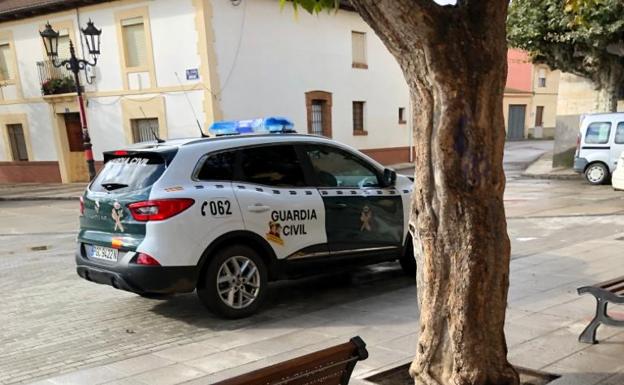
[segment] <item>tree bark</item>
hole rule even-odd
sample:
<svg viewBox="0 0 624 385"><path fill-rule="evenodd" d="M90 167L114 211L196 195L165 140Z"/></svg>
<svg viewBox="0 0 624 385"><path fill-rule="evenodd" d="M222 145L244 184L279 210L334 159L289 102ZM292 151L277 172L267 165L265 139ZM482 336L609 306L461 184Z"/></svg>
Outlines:
<svg viewBox="0 0 624 385"><path fill-rule="evenodd" d="M601 74L598 84L600 89L598 99L598 110L601 112L617 112L618 98L620 92L620 88L624 83L624 68L619 62L619 57L605 69Z"/></svg>
<svg viewBox="0 0 624 385"><path fill-rule="evenodd" d="M459 0L457 6L439 6L431 0L352 0L354 7L374 30L397 60L408 83L412 97L415 151L415 180L410 227L414 236L420 312L420 334L415 358L409 370L418 385L517 385L518 375L508 361L504 327L509 279L510 244L507 234L503 197L505 178L502 165L505 136L502 102L507 69L505 24L507 8L507 0Z"/></svg>

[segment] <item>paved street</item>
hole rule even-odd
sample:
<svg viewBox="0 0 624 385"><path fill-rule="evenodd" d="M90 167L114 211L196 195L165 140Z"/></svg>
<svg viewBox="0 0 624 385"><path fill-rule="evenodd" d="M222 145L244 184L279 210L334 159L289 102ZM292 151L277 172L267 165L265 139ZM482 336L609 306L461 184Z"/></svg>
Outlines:
<svg viewBox="0 0 624 385"><path fill-rule="evenodd" d="M356 366L354 384L374 373L408 362L414 353L418 328L415 284L394 263L361 269L349 275L334 275L273 284L266 309L254 317L236 321L219 320L203 308L195 295L182 295L162 300L151 300L80 279L74 271L73 252L78 206L76 201L0 202L0 287L3 291L0 336L0 384L37 382L41 384L203 384L348 340L350 336L359 335L368 343L370 358ZM511 283L507 330L511 359L514 364L566 375L559 384L624 384L624 329L601 327L597 336L605 342L594 346L578 344L577 337L594 312L593 299L576 295L576 287L624 274L621 253L624 237L624 194L613 191L609 186L591 187L581 179L569 181L525 179L519 176L523 167L552 146L552 141L509 143L505 161L509 179L505 199L512 250Z"/></svg>

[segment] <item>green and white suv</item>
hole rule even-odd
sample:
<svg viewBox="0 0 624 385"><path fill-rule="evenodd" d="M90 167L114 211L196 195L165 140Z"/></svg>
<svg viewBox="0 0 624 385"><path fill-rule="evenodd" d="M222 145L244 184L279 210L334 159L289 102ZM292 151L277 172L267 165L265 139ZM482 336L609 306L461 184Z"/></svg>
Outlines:
<svg viewBox="0 0 624 385"><path fill-rule="evenodd" d="M251 135L231 135L139 144L127 149L104 153L105 165L81 198L80 230L77 241L76 260L78 274L85 279L147 296L197 291L204 304L217 314L230 318L247 316L256 311L264 300L268 281L398 259L409 274L416 272L407 229L412 179L394 173L350 147L322 137L284 133L290 125L279 119L271 118L251 121L221 122L213 126L215 133L232 134L236 132L263 131L270 133Z"/></svg>

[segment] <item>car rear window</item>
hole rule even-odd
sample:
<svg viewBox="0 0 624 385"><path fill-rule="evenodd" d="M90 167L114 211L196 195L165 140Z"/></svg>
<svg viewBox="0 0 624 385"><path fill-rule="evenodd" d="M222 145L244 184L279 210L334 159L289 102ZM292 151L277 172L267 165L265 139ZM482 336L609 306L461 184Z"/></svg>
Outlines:
<svg viewBox="0 0 624 385"><path fill-rule="evenodd" d="M166 168L166 160L157 154L135 154L126 156L115 156L108 159L103 168L91 184L90 190L96 192L127 192L139 190L152 186L160 177Z"/></svg>
<svg viewBox="0 0 624 385"><path fill-rule="evenodd" d="M585 141L586 144L604 144L608 143L610 132L611 127L611 123L607 122L594 122L589 125L586 132Z"/></svg>

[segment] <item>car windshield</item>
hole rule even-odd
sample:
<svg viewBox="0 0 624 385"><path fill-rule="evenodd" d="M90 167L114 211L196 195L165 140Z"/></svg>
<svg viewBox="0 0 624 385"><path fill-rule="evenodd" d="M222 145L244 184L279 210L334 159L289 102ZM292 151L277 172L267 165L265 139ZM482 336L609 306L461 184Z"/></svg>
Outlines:
<svg viewBox="0 0 624 385"><path fill-rule="evenodd" d="M94 180L90 187L91 191L98 192L126 192L140 190L148 187L154 184L163 173L166 167L163 159L159 156L140 154L141 155L119 157L113 158L105 163L104 167Z"/></svg>

